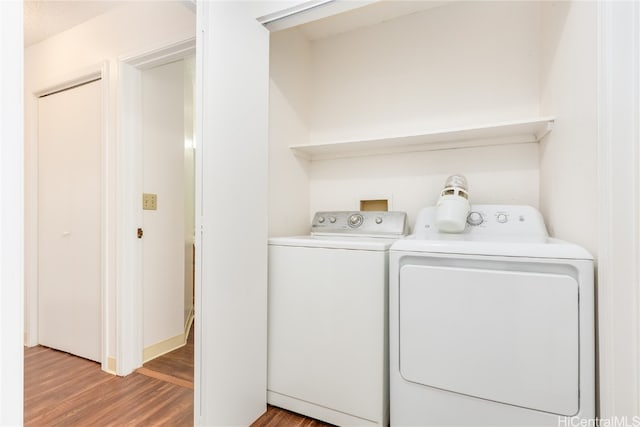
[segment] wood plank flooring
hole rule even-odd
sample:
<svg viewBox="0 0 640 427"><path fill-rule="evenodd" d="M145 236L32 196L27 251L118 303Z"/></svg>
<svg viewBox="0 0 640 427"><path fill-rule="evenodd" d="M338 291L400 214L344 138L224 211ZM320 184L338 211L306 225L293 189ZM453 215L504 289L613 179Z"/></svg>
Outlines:
<svg viewBox="0 0 640 427"><path fill-rule="evenodd" d="M133 373L125 377L117 377L101 371L99 364L62 352L39 346L25 349L25 381L24 422L25 426L181 426L193 426L193 390L138 373Z"/></svg>
<svg viewBox="0 0 640 427"><path fill-rule="evenodd" d="M331 424L327 424L321 421L303 416L280 408L274 407L269 405L266 412L257 420L250 427L331 427Z"/></svg>
<svg viewBox="0 0 640 427"><path fill-rule="evenodd" d="M146 369L178 378L191 383L193 388L194 370L194 328L192 327L189 334L186 345L169 353L148 362L144 364L144 369Z"/></svg>
<svg viewBox="0 0 640 427"><path fill-rule="evenodd" d="M99 364L63 352L40 346L25 349L24 425L28 427L74 426L167 426L176 427L193 425L193 358L194 350L192 329L186 346L151 361L135 372L125 377L114 376L102 371ZM266 412L250 426L254 427L324 427L330 425L270 405Z"/></svg>

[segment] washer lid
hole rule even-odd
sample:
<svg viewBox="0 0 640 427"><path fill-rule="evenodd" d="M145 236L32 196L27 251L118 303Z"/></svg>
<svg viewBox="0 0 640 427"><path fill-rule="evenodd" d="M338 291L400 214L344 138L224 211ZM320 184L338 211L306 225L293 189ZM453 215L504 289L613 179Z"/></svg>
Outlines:
<svg viewBox="0 0 640 427"><path fill-rule="evenodd" d="M347 236L327 236L305 235L306 236L282 237L278 237L270 238L268 242L270 246L287 246L317 248L343 249L352 250L383 251L388 251L397 238L382 238Z"/></svg>
<svg viewBox="0 0 640 427"><path fill-rule="evenodd" d="M532 241L526 238L519 241L514 238L494 239L488 240L461 235L459 239L439 240L425 240L412 236L399 240L391 247L391 251L408 252L477 255L525 257L538 258L565 259L577 259L592 260L593 256L585 249L577 245L556 239L548 238L541 241Z"/></svg>

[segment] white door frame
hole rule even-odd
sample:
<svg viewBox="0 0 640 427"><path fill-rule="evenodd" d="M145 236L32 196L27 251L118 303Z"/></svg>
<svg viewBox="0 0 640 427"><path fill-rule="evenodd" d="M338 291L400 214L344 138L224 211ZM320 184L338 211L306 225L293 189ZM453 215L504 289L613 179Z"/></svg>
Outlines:
<svg viewBox="0 0 640 427"><path fill-rule="evenodd" d="M600 418L640 415L640 148L640 5L636 2L620 2L598 1L598 198L599 204L598 259L599 395Z"/></svg>
<svg viewBox="0 0 640 427"><path fill-rule="evenodd" d="M23 103L23 4L20 0L0 2L0 237L0 425L21 425L23 420L23 282L24 241L23 222L24 217L23 198L24 191L23 128L24 108Z"/></svg>
<svg viewBox="0 0 640 427"><path fill-rule="evenodd" d="M101 169L100 173L101 187L101 220L100 242L101 252L100 292L101 298L101 353L102 369L107 370L108 323L107 319L108 307L107 286L108 280L107 267L112 256L108 243L108 219L107 215L109 204L108 192L109 164L107 133L108 125L109 68L108 62L102 62L63 77L57 78L29 94L37 106L37 99L41 96L70 88L100 78L101 82L101 103L102 107L101 118ZM28 251L26 255L27 281L25 285L25 296L27 303L27 328L25 336L25 343L31 346L38 345L38 232L31 234L27 243ZM38 188L38 163L37 154L25 159L26 167L29 172L29 193L25 195L33 212L27 212L26 226L33 230L37 230ZM32 153L38 153L38 123L34 119L31 130L31 139L24 143L31 148Z"/></svg>
<svg viewBox="0 0 640 427"><path fill-rule="evenodd" d="M117 324L116 329L116 374L126 375L143 365L143 300L142 263L142 249L141 240L136 237L136 229L142 226L141 196L143 188L141 121L141 71L182 59L194 54L196 49L196 38L188 38L150 50L121 57L119 63L120 86L118 155L119 174L117 194L118 204L118 232L117 241L118 263L116 287ZM195 270L199 268L198 262Z"/></svg>

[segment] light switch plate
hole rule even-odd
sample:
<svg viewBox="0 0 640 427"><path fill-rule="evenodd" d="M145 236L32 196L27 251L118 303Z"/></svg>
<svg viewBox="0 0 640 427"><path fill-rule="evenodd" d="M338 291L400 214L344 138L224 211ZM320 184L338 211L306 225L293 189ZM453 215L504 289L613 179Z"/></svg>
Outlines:
<svg viewBox="0 0 640 427"><path fill-rule="evenodd" d="M157 194L149 193L143 193L143 210L157 210Z"/></svg>

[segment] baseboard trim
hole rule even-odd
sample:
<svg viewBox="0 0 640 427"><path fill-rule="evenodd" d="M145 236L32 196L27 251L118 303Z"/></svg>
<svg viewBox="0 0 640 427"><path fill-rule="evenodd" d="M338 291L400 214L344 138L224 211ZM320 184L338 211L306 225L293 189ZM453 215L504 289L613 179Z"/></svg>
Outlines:
<svg viewBox="0 0 640 427"><path fill-rule="evenodd" d="M194 319L194 310L192 308L190 313L184 326L184 333L169 338L144 348L143 353L143 364L151 360L177 349L185 345Z"/></svg>
<svg viewBox="0 0 640 427"><path fill-rule="evenodd" d="M116 375L117 371L116 369L117 365L117 362L115 357L109 356L108 358L107 356L106 372L110 373L111 374Z"/></svg>
<svg viewBox="0 0 640 427"><path fill-rule="evenodd" d="M187 339L194 321L195 312L194 311L194 307L192 306L186 320L184 329L185 331L185 335L184 333L185 339L185 343Z"/></svg>
<svg viewBox="0 0 640 427"><path fill-rule="evenodd" d="M143 364L149 361L172 351L185 345L185 337L183 333L177 335L156 343L144 348L143 353Z"/></svg>

